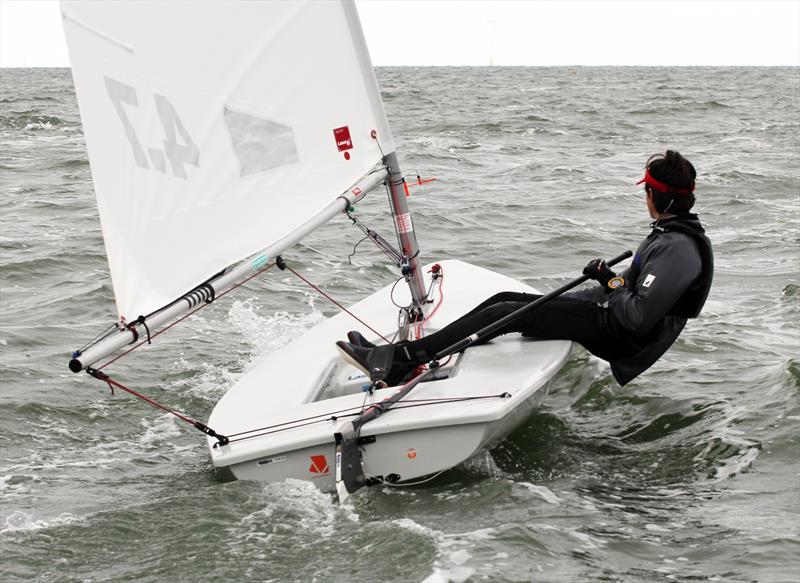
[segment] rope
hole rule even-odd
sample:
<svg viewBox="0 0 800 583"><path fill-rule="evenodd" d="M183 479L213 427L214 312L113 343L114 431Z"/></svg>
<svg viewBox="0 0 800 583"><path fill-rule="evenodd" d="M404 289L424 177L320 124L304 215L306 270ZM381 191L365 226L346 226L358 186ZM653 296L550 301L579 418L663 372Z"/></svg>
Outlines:
<svg viewBox="0 0 800 583"><path fill-rule="evenodd" d="M153 406L170 414L191 425L205 434L218 440L215 446L228 444L230 440L226 436L219 434L201 422L186 416L116 381L100 371L135 350L146 343L150 344L153 338L165 332L195 313L209 305L211 301L221 297L243 285L252 279L263 273L275 265L273 263L254 273L215 297L212 288L210 300L194 309L164 328L151 335L150 330L145 321L145 316L140 316L136 323L141 323L147 332L147 338L126 351L97 368L87 368L86 372L92 376L107 383L112 393L116 387ZM130 329L139 338L135 328ZM211 287L208 283L203 285Z"/></svg>
<svg viewBox="0 0 800 583"><path fill-rule="evenodd" d="M374 480L379 483L385 486L396 487L405 487L421 485L431 481L435 479L445 472L455 467L460 464L456 464L456 465L448 467L424 479L413 482L394 483L386 480L378 476L367 474L363 474L366 479Z"/></svg>
<svg viewBox="0 0 800 583"><path fill-rule="evenodd" d="M416 340L422 338L423 328L426 322L433 317L443 303L444 293L443 295L444 272L443 268L437 264L428 273L434 272L434 278L440 280L439 288L440 298L433 310L424 318L422 322L418 323L415 328ZM438 270L434 271L437 266Z"/></svg>
<svg viewBox="0 0 800 583"><path fill-rule="evenodd" d="M361 413L353 413L351 412L361 408L357 406L330 412L320 414L267 426L232 434L228 437L240 437L246 434L269 430L277 428L282 428L278 430L292 429L294 427L282 427L283 426L291 425L313 420L320 421L335 421L340 417L350 416Z"/></svg>
<svg viewBox="0 0 800 583"><path fill-rule="evenodd" d="M365 410L364 404L359 407L353 407L294 420L232 434L227 436L230 442L236 442L293 429L328 421L335 421L342 417L353 417L360 416ZM446 397L434 399L423 399L405 400L401 404L395 405L393 409L402 409L449 403L484 399L507 398L511 396L507 391L501 394L470 396L472 397ZM360 426L358 430L360 435Z"/></svg>
<svg viewBox="0 0 800 583"><path fill-rule="evenodd" d="M286 430L304 427L330 420L332 419L329 417L322 419L312 420L305 423L298 423L289 427L285 427L277 429L263 431L260 433L256 433L252 435L230 439L230 442L236 442L281 432ZM360 415L360 413L349 413L345 414L342 414L341 417L354 417ZM251 430L255 432L259 430ZM286 422L289 423L296 423L294 422Z"/></svg>
<svg viewBox="0 0 800 583"><path fill-rule="evenodd" d="M89 341L85 345L81 347L73 353L73 357L77 358L78 355L84 351L89 347L101 341L115 333L115 331L119 328L117 323L113 323L109 327L102 331Z"/></svg>
<svg viewBox="0 0 800 583"><path fill-rule="evenodd" d="M134 390L114 380L105 373L100 372L99 369L87 368L87 373L94 377L107 383L113 395L115 387L127 392L135 397L140 399L157 408L166 412L191 425L206 434L217 439L219 445L226 445L230 442L226 436L217 433L203 423L186 416L168 407L157 402L149 397Z"/></svg>
<svg viewBox="0 0 800 583"><path fill-rule="evenodd" d="M372 327L350 311L324 291L309 281L291 267L287 266L286 268L296 276L335 305L373 332L387 343L391 343L388 339L378 332Z"/></svg>

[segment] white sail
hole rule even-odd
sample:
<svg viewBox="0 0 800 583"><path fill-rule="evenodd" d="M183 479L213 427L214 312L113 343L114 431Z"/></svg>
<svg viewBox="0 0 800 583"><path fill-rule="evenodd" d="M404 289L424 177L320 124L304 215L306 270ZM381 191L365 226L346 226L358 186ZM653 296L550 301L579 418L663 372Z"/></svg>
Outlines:
<svg viewBox="0 0 800 583"><path fill-rule="evenodd" d="M350 1L141 2L61 1L65 29L119 314L129 320L157 310L227 266L290 234L365 174L394 147L355 8Z"/></svg>

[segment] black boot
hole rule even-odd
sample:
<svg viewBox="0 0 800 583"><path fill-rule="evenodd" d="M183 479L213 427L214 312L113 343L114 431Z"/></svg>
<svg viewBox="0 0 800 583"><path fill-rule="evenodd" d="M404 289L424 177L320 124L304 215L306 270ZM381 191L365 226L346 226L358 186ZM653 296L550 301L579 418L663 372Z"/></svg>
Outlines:
<svg viewBox="0 0 800 583"><path fill-rule="evenodd" d="M368 341L362 334L357 331L351 331L347 333L348 342L352 345L360 347L367 348L371 349L377 346L373 343Z"/></svg>
<svg viewBox="0 0 800 583"><path fill-rule="evenodd" d="M423 351L413 351L409 350L409 341L403 341L395 344L392 366L385 380L389 386L394 386L404 383L411 379L414 371L420 366L430 361L431 359L428 354Z"/></svg>
<svg viewBox="0 0 800 583"><path fill-rule="evenodd" d="M370 350L371 349L365 348L341 341L337 341L336 346L344 360L359 369L368 374L371 372L369 370L368 357Z"/></svg>
<svg viewBox="0 0 800 583"><path fill-rule="evenodd" d="M395 345L389 344L373 347L375 348L367 348L342 341L337 341L336 345L344 360L368 374L372 382L375 383L382 381L388 384L387 379L393 369Z"/></svg>
<svg viewBox="0 0 800 583"><path fill-rule="evenodd" d="M427 354L423 352L412 352L407 349L408 342L402 342L395 344L382 345L369 348L337 340L336 345L344 360L368 374L373 382L383 381L389 386L395 386L409 379L415 369L430 360Z"/></svg>

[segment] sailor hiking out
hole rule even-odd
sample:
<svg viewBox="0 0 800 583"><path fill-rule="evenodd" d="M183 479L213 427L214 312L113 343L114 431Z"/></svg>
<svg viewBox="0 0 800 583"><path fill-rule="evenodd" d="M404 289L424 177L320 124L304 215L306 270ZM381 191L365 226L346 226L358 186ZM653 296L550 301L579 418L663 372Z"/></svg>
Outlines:
<svg viewBox="0 0 800 583"><path fill-rule="evenodd" d="M696 171L691 163L677 152L669 150L664 154L653 155L647 162L643 182L649 216L654 219L651 232L640 245L629 268L617 276L601 258L591 261L583 270L584 275L599 282L598 287L559 296L530 310L491 333L480 337L472 345L484 343L498 336L514 332L538 339L576 341L594 355L609 362L615 379L623 386L652 366L676 340L689 319L698 316L708 296L713 276L713 255L711 245L697 216L690 212L694 204ZM409 378L418 366L432 361L436 354L542 296L515 292L497 293L441 330L421 339L394 344L388 353L391 360L380 365L385 382L391 386ZM357 332L350 332L348 342L338 341L337 346L346 360L369 373L381 359L376 354L384 347L376 347Z"/></svg>

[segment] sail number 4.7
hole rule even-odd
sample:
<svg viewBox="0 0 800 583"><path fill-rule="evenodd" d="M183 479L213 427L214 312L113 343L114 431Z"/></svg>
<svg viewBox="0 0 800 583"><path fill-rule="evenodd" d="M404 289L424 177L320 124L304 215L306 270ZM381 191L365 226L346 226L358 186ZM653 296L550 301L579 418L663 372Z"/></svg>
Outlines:
<svg viewBox="0 0 800 583"><path fill-rule="evenodd" d="M126 136L129 142L135 162L140 167L166 173L165 157L169 160L173 176L180 178L187 179L186 164L199 167L199 150L186 129L173 105L165 96L158 94L153 95L158 116L164 131L163 149L148 147L146 154L137 136L136 130L128 116L125 105L139 108L139 103L135 88L105 76L105 83L108 94L120 118Z"/></svg>

